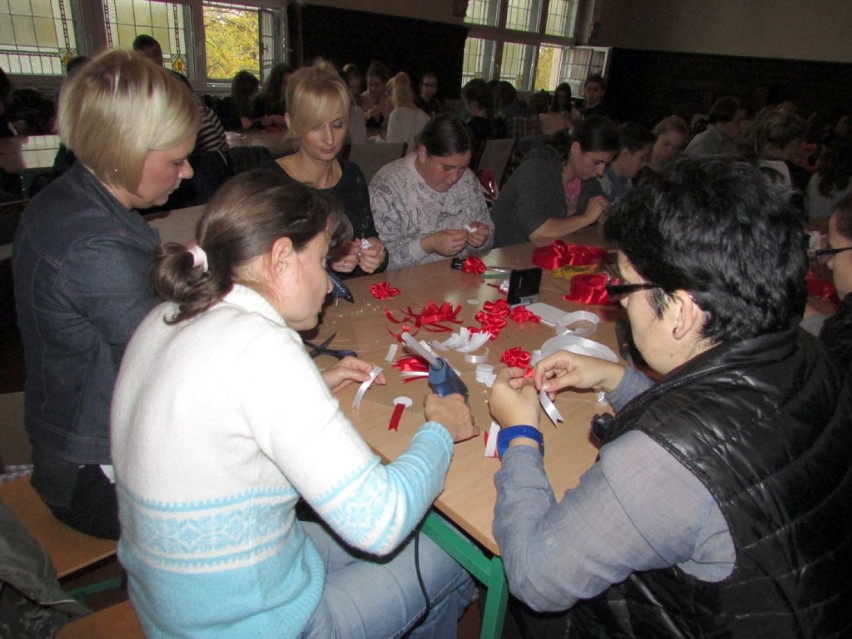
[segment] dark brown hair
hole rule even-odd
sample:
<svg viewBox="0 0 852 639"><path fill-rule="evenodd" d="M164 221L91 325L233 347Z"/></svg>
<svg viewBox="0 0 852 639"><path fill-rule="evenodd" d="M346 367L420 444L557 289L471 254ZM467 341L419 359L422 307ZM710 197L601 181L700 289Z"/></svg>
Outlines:
<svg viewBox="0 0 852 639"><path fill-rule="evenodd" d="M284 237L290 238L296 251L301 251L318 233L329 232L332 247L351 236L351 228L337 200L301 184L283 184L279 176L267 171L251 171L234 176L222 186L208 205L196 228L197 245L206 252L208 265L207 271L194 263L193 257L183 244L167 243L157 256L152 274L152 286L161 299L178 303L178 312L172 317L164 319L168 323L176 323L200 314L222 299L233 288L239 268L258 256L268 253L277 239Z"/></svg>

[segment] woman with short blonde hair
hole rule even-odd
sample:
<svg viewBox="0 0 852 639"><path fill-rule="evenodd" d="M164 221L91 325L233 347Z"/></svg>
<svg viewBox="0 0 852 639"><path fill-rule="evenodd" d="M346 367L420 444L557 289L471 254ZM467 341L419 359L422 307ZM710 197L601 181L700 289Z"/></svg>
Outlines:
<svg viewBox="0 0 852 639"><path fill-rule="evenodd" d="M158 301L148 285L148 275L160 237L135 210L163 204L182 181L194 175L187 159L194 147L201 114L191 93L166 71L138 53L113 49L94 58L72 77L60 94L59 131L63 142L78 158L69 170L42 190L25 209L16 235L13 259L17 311L27 370L24 422L33 445L33 486L57 518L84 533L115 540L119 533L116 498L110 471L109 419L112 390L125 347L138 323Z"/></svg>

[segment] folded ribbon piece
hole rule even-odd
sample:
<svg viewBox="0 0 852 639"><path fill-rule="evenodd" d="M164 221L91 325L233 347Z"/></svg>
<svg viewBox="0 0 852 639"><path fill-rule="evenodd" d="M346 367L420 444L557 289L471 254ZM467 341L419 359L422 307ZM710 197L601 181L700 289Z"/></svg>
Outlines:
<svg viewBox="0 0 852 639"><path fill-rule="evenodd" d="M572 244L567 244L562 240L556 240L548 246L533 249L532 261L535 265L547 270L553 270L566 265L579 266L592 266L599 267L606 256L606 250L597 247Z"/></svg>
<svg viewBox="0 0 852 639"><path fill-rule="evenodd" d="M485 272L486 266L480 258L476 256L468 256L462 266L462 270L463 272L481 275Z"/></svg>
<svg viewBox="0 0 852 639"><path fill-rule="evenodd" d="M389 298L400 294L400 289L390 286L389 282L385 281L371 286L371 293L375 299L381 300Z"/></svg>
<svg viewBox="0 0 852 639"><path fill-rule="evenodd" d="M609 279L607 275L603 274L582 274L574 276L571 280L570 292L562 297L568 301L590 304L604 305L609 303L609 298L606 289L606 285Z"/></svg>

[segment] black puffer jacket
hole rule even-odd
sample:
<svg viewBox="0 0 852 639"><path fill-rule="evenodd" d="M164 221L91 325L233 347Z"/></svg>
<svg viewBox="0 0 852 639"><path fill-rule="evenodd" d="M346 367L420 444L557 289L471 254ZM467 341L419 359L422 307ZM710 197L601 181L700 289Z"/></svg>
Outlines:
<svg viewBox="0 0 852 639"><path fill-rule="evenodd" d="M716 500L729 525L736 551L736 565L731 575L719 583L702 582L675 568L637 573L592 600L575 606L570 613L571 637L773 637L852 637L852 416L850 392L811 335L790 331L717 346L672 372L610 420L596 420L596 432L604 444L633 429L647 433L704 483Z"/></svg>
<svg viewBox="0 0 852 639"><path fill-rule="evenodd" d="M820 333L820 338L829 350L833 359L838 367L848 379L852 380L852 293L848 293L842 303L836 314L830 318L824 323Z"/></svg>

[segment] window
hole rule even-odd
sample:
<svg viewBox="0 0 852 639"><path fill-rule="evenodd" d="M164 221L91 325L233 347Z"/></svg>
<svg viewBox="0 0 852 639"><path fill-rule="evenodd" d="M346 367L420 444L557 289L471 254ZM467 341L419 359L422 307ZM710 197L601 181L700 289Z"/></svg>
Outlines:
<svg viewBox="0 0 852 639"><path fill-rule="evenodd" d="M582 82L589 73L604 70L607 57L607 49L572 46L580 0L470 0L465 21L472 26L466 47L463 71L463 83L474 77L479 77L489 80L496 78L510 82L519 90L553 90L561 81L569 81L577 94L581 96Z"/></svg>
<svg viewBox="0 0 852 639"><path fill-rule="evenodd" d="M188 76L197 90L221 86L243 67L262 78L275 62L286 61L286 3L279 0L247 0L243 2L218 2L202 0L0 0L0 66L9 73L39 78L26 80L21 85L58 86L64 74L64 62L77 55L90 55L105 47L131 48L134 39L141 34L151 35L161 44L165 66ZM78 40L77 31L87 34L85 41ZM193 47L197 41L206 44Z"/></svg>
<svg viewBox="0 0 852 639"><path fill-rule="evenodd" d="M179 3L142 0L103 0L107 46L130 49L136 36L144 34L151 36L159 42L163 52L164 66L191 78L195 75L189 67L188 61L192 59L188 54L186 35L190 8Z"/></svg>
<svg viewBox="0 0 852 639"><path fill-rule="evenodd" d="M77 43L70 0L19 0L11 2L0 0L0 66L8 73L46 76L63 74L65 63L78 54Z"/></svg>

